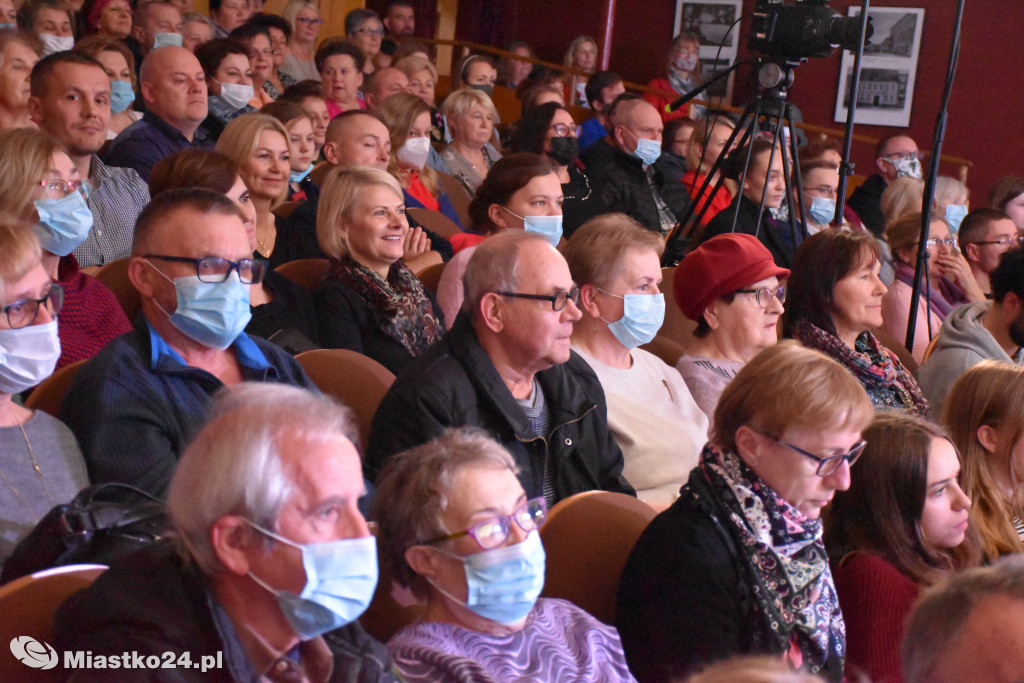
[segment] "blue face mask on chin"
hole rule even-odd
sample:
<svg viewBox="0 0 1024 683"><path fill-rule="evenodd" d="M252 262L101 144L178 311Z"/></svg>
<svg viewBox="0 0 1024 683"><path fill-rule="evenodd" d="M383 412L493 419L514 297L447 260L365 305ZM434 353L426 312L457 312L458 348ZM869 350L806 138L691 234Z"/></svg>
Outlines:
<svg viewBox="0 0 1024 683"><path fill-rule="evenodd" d="M93 215L82 193L76 190L60 199L42 199L33 201L40 221L35 225L35 233L43 249L59 256L67 256L86 239L93 226Z"/></svg>
<svg viewBox="0 0 1024 683"><path fill-rule="evenodd" d="M314 168L314 164L311 162L307 168L303 171L290 171L290 182L299 183L303 181Z"/></svg>
<svg viewBox="0 0 1024 683"><path fill-rule="evenodd" d="M623 300L623 315L619 320L608 322L609 328L613 335L624 347L632 349L652 341L664 323L665 307L664 294L633 294L617 295L598 288L603 293Z"/></svg>
<svg viewBox="0 0 1024 683"><path fill-rule="evenodd" d="M162 276L175 285L177 306L173 314L168 314L154 298L157 307L168 316L170 324L187 337L207 347L223 350L232 344L242 332L251 319L248 285L241 282L236 272L232 272L225 281L218 283L201 282L197 276L187 276L170 279L148 261L147 262Z"/></svg>
<svg viewBox="0 0 1024 683"><path fill-rule="evenodd" d="M300 594L275 589L250 572L249 576L258 584L276 596L280 609L300 639L307 640L354 622L369 606L377 586L379 570L377 560L376 539L372 536L306 544L295 543L250 521L244 521L267 536L301 551L306 583Z"/></svg>

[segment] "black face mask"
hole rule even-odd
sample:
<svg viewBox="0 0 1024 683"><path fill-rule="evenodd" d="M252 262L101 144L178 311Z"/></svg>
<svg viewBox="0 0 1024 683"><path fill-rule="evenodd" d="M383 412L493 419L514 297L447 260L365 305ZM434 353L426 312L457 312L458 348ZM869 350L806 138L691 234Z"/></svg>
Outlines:
<svg viewBox="0 0 1024 683"><path fill-rule="evenodd" d="M550 138L551 150L548 155L559 164L565 166L570 164L577 159L579 152L579 140L575 137L570 136L568 137L554 137Z"/></svg>
<svg viewBox="0 0 1024 683"><path fill-rule="evenodd" d="M477 90L483 92L489 96L493 95L493 90L494 86L489 84L475 84L470 86L471 89Z"/></svg>

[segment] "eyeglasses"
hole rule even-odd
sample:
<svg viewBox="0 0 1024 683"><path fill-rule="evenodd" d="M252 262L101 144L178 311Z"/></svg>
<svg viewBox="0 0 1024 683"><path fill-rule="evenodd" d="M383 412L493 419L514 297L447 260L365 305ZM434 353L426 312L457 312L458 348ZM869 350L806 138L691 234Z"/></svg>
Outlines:
<svg viewBox="0 0 1024 683"><path fill-rule="evenodd" d="M580 131L580 127L576 125L571 126L559 123L561 124L553 124L551 127L557 137L579 137Z"/></svg>
<svg viewBox="0 0 1024 683"><path fill-rule="evenodd" d="M951 249L956 246L956 240L952 238L930 238L925 243L926 248L936 248L943 245Z"/></svg>
<svg viewBox="0 0 1024 683"><path fill-rule="evenodd" d="M218 283L226 281L232 271L237 270L240 281L245 284L257 284L261 282L268 268L268 261L260 259L242 259L238 261L232 261L218 257L194 258L146 254L142 258L194 264L197 276L201 282L210 283Z"/></svg>
<svg viewBox="0 0 1024 683"><path fill-rule="evenodd" d="M496 515L479 521L464 531L436 538L425 542L429 545L466 536L471 536L482 549L487 550L499 547L508 539L513 521L525 532L536 530L545 521L547 508L546 502L543 497L537 497L524 502L515 509L511 515Z"/></svg>
<svg viewBox="0 0 1024 683"><path fill-rule="evenodd" d="M258 58L262 56L269 59L276 53L273 49L266 49L262 50L253 50L248 53L248 59L254 59Z"/></svg>
<svg viewBox="0 0 1024 683"><path fill-rule="evenodd" d="M863 440L859 441L848 451L823 458L772 436L767 434L761 434L773 441L819 463L816 470L817 476L824 477L829 476L839 470L845 460L852 467L862 454L866 447L867 442Z"/></svg>
<svg viewBox="0 0 1024 683"><path fill-rule="evenodd" d="M787 292L786 286L781 285L775 288L764 287L753 289L747 289L735 290L735 293L747 293L754 294L756 302L761 308L767 308L773 297L777 297L780 303L785 303Z"/></svg>
<svg viewBox="0 0 1024 683"><path fill-rule="evenodd" d="M923 154L919 152L912 152L914 153L907 152L909 153L897 154L893 154L883 158L888 161L893 162L900 159L910 160L915 159L919 161L923 160Z"/></svg>
<svg viewBox="0 0 1024 683"><path fill-rule="evenodd" d="M9 327L13 329L27 327L35 322L40 307L47 303L50 314L56 316L62 308L64 297L64 289L58 284L52 283L47 294L43 297L37 300L30 299L17 301L5 306L2 310L6 317Z"/></svg>
<svg viewBox="0 0 1024 683"><path fill-rule="evenodd" d="M1024 235L1020 235L1018 236L1009 236L1003 237L997 240L989 240L972 242L972 244L985 245L1016 246L1024 245Z"/></svg>
<svg viewBox="0 0 1024 683"><path fill-rule="evenodd" d="M294 20L298 23L306 24L308 26L315 25L319 25L323 23L323 19L317 18L298 17Z"/></svg>
<svg viewBox="0 0 1024 683"><path fill-rule="evenodd" d="M822 185L820 186L804 186L804 191L815 191L826 197L833 197L837 195L837 188L826 185Z"/></svg>
<svg viewBox="0 0 1024 683"><path fill-rule="evenodd" d="M354 32L361 35L373 37L372 36L384 37L385 33L383 29L358 28Z"/></svg>
<svg viewBox="0 0 1024 683"><path fill-rule="evenodd" d="M501 291L495 292L500 295L513 298L517 298L546 301L550 301L554 311L560 311L564 309L570 299L574 304L578 304L580 293L580 288L574 288L570 291L560 290L555 294L551 295L528 294L513 292Z"/></svg>
<svg viewBox="0 0 1024 683"><path fill-rule="evenodd" d="M69 195L74 191L79 191L87 200L91 193L97 186L93 181L86 179L71 181L67 181L60 179L45 179L39 182L44 190L46 197L50 199L60 199Z"/></svg>

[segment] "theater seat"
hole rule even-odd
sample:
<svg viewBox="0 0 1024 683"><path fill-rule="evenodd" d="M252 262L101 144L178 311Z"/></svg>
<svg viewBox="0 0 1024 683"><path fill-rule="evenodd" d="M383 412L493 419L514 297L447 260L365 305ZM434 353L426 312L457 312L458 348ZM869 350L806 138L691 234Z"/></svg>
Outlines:
<svg viewBox="0 0 1024 683"><path fill-rule="evenodd" d="M308 259L300 259L281 264L274 270L309 291L314 291L323 279L329 263L328 259L322 258L312 258Z"/></svg>
<svg viewBox="0 0 1024 683"><path fill-rule="evenodd" d="M55 417L60 417L61 403L66 392L78 371L87 360L82 360L70 364L56 371L36 387L25 402L25 407L34 410L41 410Z"/></svg>

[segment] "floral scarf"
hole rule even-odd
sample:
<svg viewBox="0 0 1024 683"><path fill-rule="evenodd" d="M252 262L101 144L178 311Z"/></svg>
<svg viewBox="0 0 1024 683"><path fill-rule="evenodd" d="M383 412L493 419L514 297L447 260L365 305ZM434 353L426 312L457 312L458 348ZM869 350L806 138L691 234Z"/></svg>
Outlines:
<svg viewBox="0 0 1024 683"><path fill-rule="evenodd" d="M757 610L765 618L779 649L789 652L795 666L806 665L810 672L824 674L823 670L831 658L842 662L845 655L845 628L823 542L821 521L810 519L780 497L734 453L722 453L708 443L701 455L699 469L706 479L718 505L728 514L728 520L721 520L736 542L741 562L746 565Z"/></svg>
<svg viewBox="0 0 1024 683"><path fill-rule="evenodd" d="M351 289L377 312L380 328L385 334L399 342L414 357L420 354L441 337L443 328L433 311L433 306L423 286L413 273L399 260L392 264L386 282L377 274L346 255L341 259L331 259L326 277L339 281Z"/></svg>
<svg viewBox="0 0 1024 683"><path fill-rule="evenodd" d="M912 411L924 416L928 406L916 381L898 359L894 353L884 346L868 331L860 333L852 349L837 337L803 319L796 325L793 337L805 346L822 352L838 361L863 384L875 408L890 408Z"/></svg>

